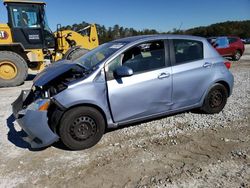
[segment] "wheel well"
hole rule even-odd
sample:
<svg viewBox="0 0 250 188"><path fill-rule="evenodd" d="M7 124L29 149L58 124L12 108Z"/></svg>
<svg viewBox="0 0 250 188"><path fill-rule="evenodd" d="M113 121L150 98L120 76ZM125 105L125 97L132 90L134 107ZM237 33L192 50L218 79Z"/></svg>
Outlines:
<svg viewBox="0 0 250 188"><path fill-rule="evenodd" d="M242 49L236 49L236 51L239 51L241 55L243 54Z"/></svg>
<svg viewBox="0 0 250 188"><path fill-rule="evenodd" d="M99 106L92 104L86 103L81 104L75 105L67 109L67 111L73 108L83 106L95 108L97 110L102 114L105 119L106 122L106 116L104 112Z"/></svg>
<svg viewBox="0 0 250 188"><path fill-rule="evenodd" d="M56 113L56 115L57 115L61 116L56 118L58 118L55 123L54 125L52 122L50 122L50 121L53 115L53 112L48 114L52 114L48 117L50 124L49 122L51 129L54 131L58 132L58 129L60 122L61 119L66 112L72 109L77 107L81 107L85 106L86 107L90 107L94 108L99 111L102 115L105 121L105 129L107 129L107 120L106 116L104 112L99 106L92 104L85 103L83 104L79 104L72 106L71 107L66 109L61 113L59 111L59 114ZM56 106L58 107L55 103L51 109L52 111L55 110L56 110Z"/></svg>
<svg viewBox="0 0 250 188"><path fill-rule="evenodd" d="M230 95L230 88L228 83L224 81L218 81L220 82L215 82L221 84L227 89L228 95Z"/></svg>
<svg viewBox="0 0 250 188"><path fill-rule="evenodd" d="M21 57L25 59L26 63L28 60L28 58L22 46L20 45L3 45L5 46L0 46L0 51L10 51L16 53L21 56Z"/></svg>

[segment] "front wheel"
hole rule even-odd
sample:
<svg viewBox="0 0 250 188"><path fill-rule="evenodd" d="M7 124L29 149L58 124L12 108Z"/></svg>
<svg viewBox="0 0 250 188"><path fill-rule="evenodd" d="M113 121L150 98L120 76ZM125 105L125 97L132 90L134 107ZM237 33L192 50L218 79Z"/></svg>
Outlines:
<svg viewBox="0 0 250 188"><path fill-rule="evenodd" d="M242 54L241 53L239 50L236 50L236 51L232 58L233 58L234 61L239 61L241 57Z"/></svg>
<svg viewBox="0 0 250 188"><path fill-rule="evenodd" d="M204 112L208 114L211 114L218 113L221 111L222 111L226 104L228 96L228 92L226 88L221 84L215 84L210 90L206 97L204 101L204 103L201 109Z"/></svg>
<svg viewBox="0 0 250 188"><path fill-rule="evenodd" d="M99 111L94 108L88 107L77 107L68 111L63 115L59 129L59 134L64 145L68 147L69 149L74 150L80 150L89 148L93 146L98 143L104 133L105 129L105 121L102 115Z"/></svg>

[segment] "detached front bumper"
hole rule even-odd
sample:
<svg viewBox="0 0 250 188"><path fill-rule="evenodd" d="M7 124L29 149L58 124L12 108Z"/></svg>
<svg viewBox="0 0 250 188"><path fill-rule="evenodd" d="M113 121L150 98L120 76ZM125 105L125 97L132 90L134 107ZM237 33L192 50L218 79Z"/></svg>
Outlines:
<svg viewBox="0 0 250 188"><path fill-rule="evenodd" d="M58 141L59 137L51 130L48 124L48 122L47 111L41 111L33 109L28 107L24 109L23 106L24 102L28 96L30 92L30 90L25 90L27 91L22 91L20 96L17 99L12 105L13 114L16 120L22 129L27 133L28 137L24 138L24 140L30 144L32 148L40 148L48 146L57 141Z"/></svg>

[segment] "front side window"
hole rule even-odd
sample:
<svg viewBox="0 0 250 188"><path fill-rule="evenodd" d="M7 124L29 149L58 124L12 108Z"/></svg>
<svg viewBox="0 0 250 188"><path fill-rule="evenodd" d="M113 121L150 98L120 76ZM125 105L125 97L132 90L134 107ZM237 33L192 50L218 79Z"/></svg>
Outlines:
<svg viewBox="0 0 250 188"><path fill-rule="evenodd" d="M199 41L182 39L174 39L173 42L174 48L175 60L177 65L192 61L200 60L203 59L203 43Z"/></svg>
<svg viewBox="0 0 250 188"><path fill-rule="evenodd" d="M216 40L216 47L219 48L227 48L229 45L229 41L227 37L218 37Z"/></svg>
<svg viewBox="0 0 250 188"><path fill-rule="evenodd" d="M17 27L28 28L39 28L41 27L41 23L39 11L39 7L34 5L18 6L12 5L14 6L10 6L10 11L13 27L19 28Z"/></svg>
<svg viewBox="0 0 250 188"><path fill-rule="evenodd" d="M165 53L164 42L162 41L154 41L150 42L146 42L131 48L118 56L111 62L106 66L106 71L108 79L112 79L113 77L113 71L120 66L126 66L132 69L134 73L135 74L139 73L153 70L165 67Z"/></svg>

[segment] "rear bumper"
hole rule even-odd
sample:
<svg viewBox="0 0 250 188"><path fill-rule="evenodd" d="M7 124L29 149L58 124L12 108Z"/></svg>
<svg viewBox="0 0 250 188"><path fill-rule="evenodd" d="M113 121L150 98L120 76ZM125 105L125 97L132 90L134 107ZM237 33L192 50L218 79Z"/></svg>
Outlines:
<svg viewBox="0 0 250 188"><path fill-rule="evenodd" d="M13 114L16 120L22 129L27 133L28 137L24 138L23 139L30 144L32 148L40 148L48 146L57 141L58 141L59 137L51 130L48 124L47 111L42 111L34 110L30 108L23 109L23 104L27 97L30 91L22 91L21 95L18 97L16 101L12 104Z"/></svg>

